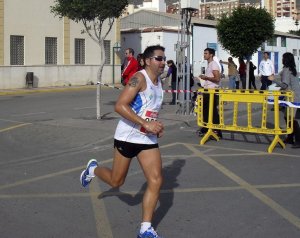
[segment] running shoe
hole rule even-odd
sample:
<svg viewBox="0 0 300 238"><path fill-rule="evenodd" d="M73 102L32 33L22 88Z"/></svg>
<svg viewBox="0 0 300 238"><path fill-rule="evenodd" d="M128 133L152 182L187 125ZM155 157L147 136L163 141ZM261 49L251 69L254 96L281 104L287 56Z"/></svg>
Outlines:
<svg viewBox="0 0 300 238"><path fill-rule="evenodd" d="M80 181L82 186L85 187L89 184L94 176L91 176L89 173L89 168L96 166L98 166L98 164L97 160L93 159L91 159L87 164L87 166L85 170L83 170L80 176Z"/></svg>
<svg viewBox="0 0 300 238"><path fill-rule="evenodd" d="M163 238L159 236L158 235L154 229L153 227L149 227L143 234L140 234L136 237L139 238Z"/></svg>

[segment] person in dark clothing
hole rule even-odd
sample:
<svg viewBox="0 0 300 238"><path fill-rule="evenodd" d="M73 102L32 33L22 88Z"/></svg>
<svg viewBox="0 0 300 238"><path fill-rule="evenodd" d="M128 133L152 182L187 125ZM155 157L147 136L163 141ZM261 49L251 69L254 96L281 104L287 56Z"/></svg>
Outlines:
<svg viewBox="0 0 300 238"><path fill-rule="evenodd" d="M176 82L177 74L177 68L173 60L168 60L167 63L168 67L169 67L166 77L169 77L171 74L171 88L172 90L176 90L177 88ZM172 100L170 104L171 105L175 105L176 103L176 92L172 92Z"/></svg>
<svg viewBox="0 0 300 238"><path fill-rule="evenodd" d="M249 89L251 89L251 83L254 89L258 89L256 88L255 79L254 70L257 68L253 63L251 60L249 63Z"/></svg>
<svg viewBox="0 0 300 238"><path fill-rule="evenodd" d="M246 89L246 65L243 59L240 56L239 61L239 69L238 69L241 82L242 82L242 88L245 89Z"/></svg>

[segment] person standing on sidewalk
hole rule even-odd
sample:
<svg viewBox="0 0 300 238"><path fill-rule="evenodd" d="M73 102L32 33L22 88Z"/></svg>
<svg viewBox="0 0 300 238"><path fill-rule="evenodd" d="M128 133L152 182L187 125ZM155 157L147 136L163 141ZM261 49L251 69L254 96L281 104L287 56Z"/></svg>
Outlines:
<svg viewBox="0 0 300 238"><path fill-rule="evenodd" d="M294 56L291 52L287 52L283 54L282 59L283 68L281 72L280 71L281 80L273 79L271 80L281 87L282 90L290 90L294 92L294 101L298 103L300 102L300 88L299 79L298 81L296 66ZM287 137L284 141L285 143L292 144L292 148L300 148L300 109L295 107L294 112L294 116L293 121L294 125L293 132L287 136ZM286 109L285 112L285 120L287 115L286 114Z"/></svg>
<svg viewBox="0 0 300 238"><path fill-rule="evenodd" d="M158 120L158 113L161 107L163 100L163 93L160 76L164 71L166 58L164 53L165 48L158 45L147 47L144 52L145 68L134 75L121 93L115 105L115 111L122 116L116 128L114 139L114 156L112 168L100 166L95 159L90 160L87 165L86 169L82 171L80 178L82 186L85 187L91 182L92 178L96 176L104 182L114 188L120 187L125 181L129 167L133 157L136 157L141 167L147 182L147 187L143 197L142 208L142 219L141 228L137 238L160 238L154 229L151 224L152 219L158 200L162 183L162 162L157 140L163 135L164 125Z"/></svg>
<svg viewBox="0 0 300 238"><path fill-rule="evenodd" d="M132 48L128 48L127 50L126 48L125 54L127 62L127 63L124 67L124 69L122 73L122 83L124 86L128 83L130 78L138 71L138 62L134 57L134 51Z"/></svg>
<svg viewBox="0 0 300 238"><path fill-rule="evenodd" d="M206 48L204 51L204 59L207 60L208 64L204 75L200 75L200 78L204 80L203 87L207 89L210 89L219 88L220 78L220 68L216 61L213 58L215 54L215 50L211 48ZM203 120L204 122L208 122L209 110L209 94L204 92L203 97ZM213 115L213 124L219 124L220 120L218 110L219 99L218 95L214 94ZM203 127L200 131L202 135L206 133L208 129ZM220 130L215 131L219 137L222 138L222 134Z"/></svg>
<svg viewBox="0 0 300 238"><path fill-rule="evenodd" d="M261 86L260 90L266 90L272 83L271 79L273 78L275 72L273 63L269 58L269 52L264 52L263 56L263 60L260 62L259 67L259 73L261 76Z"/></svg>
<svg viewBox="0 0 300 238"><path fill-rule="evenodd" d="M229 57L227 62L222 61L223 64L227 64L228 66L228 70L229 86L228 84L229 89L236 89L236 82L237 70L237 66L234 62L232 57Z"/></svg>
<svg viewBox="0 0 300 238"><path fill-rule="evenodd" d="M242 83L242 89L246 89L246 65L242 57L239 57L239 70L238 68L240 80Z"/></svg>
<svg viewBox="0 0 300 238"><path fill-rule="evenodd" d="M177 78L177 68L173 60L169 60L168 59L167 64L169 68L166 77L167 79L171 74L171 82L172 96L172 100L170 104L171 105L175 105L176 103L176 97L177 93L175 92L177 89L177 84L176 86Z"/></svg>
<svg viewBox="0 0 300 238"><path fill-rule="evenodd" d="M255 77L254 72L257 67L254 65L252 61L250 61L249 64L249 89L251 89L251 84L256 91L257 87L256 89Z"/></svg>

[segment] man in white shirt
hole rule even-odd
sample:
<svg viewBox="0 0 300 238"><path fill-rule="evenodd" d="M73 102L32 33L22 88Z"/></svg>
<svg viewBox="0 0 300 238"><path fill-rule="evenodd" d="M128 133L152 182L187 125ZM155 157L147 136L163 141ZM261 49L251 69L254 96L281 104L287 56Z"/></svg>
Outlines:
<svg viewBox="0 0 300 238"><path fill-rule="evenodd" d="M269 76L274 76L274 72L275 72L274 68L274 64L273 63L269 58L269 52L264 52L263 60L260 62L259 66L259 70L261 78L261 86L260 90L265 90L273 83L271 82L273 81L269 80Z"/></svg>
<svg viewBox="0 0 300 238"><path fill-rule="evenodd" d="M219 88L220 78L221 77L220 68L218 64L213 58L215 55L215 50L210 48L206 48L204 51L204 59L207 60L208 64L204 75L200 75L200 79L204 80L203 87L209 89ZM204 122L208 122L209 109L209 94L204 92L203 97L203 120ZM213 116L213 124L219 124L219 116L218 109L219 99L218 95L214 94ZM207 128L202 128L200 133L204 134L207 132ZM216 132L219 137L222 138L222 134L220 130L216 131Z"/></svg>

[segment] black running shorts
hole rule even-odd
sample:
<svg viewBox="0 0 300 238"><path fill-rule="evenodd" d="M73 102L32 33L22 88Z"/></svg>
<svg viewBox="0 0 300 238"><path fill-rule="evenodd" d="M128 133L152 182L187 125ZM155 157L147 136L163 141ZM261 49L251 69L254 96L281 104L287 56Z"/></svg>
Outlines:
<svg viewBox="0 0 300 238"><path fill-rule="evenodd" d="M142 151L160 147L157 145L159 144L140 144L121 141L114 139L114 148L118 148L117 149L121 155L125 156L123 157L131 158L135 157Z"/></svg>

